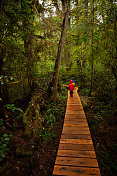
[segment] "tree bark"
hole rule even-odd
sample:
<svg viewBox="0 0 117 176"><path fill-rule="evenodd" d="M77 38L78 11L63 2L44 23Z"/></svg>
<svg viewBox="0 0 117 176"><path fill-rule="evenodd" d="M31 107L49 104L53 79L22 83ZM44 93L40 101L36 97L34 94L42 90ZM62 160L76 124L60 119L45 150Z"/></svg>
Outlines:
<svg viewBox="0 0 117 176"><path fill-rule="evenodd" d="M0 78L2 75L2 68L4 63L3 58L4 60L4 50L2 46L3 40L2 42L3 38L3 35L1 35L0 38L0 43L1 47L0 52ZM0 6L1 16L4 16L4 3L3 5L2 1L0 1ZM0 82L0 99L2 97L1 86L1 79Z"/></svg>
<svg viewBox="0 0 117 176"><path fill-rule="evenodd" d="M0 78L2 76L2 72L3 62L2 51L0 54L1 58L0 56ZM0 82L0 99L2 97L1 88L1 79ZM1 50L2 50L2 49L1 48Z"/></svg>
<svg viewBox="0 0 117 176"><path fill-rule="evenodd" d="M94 0L91 2L93 3L92 12L92 23L91 21L92 25L92 28L91 33L92 41L91 48L92 52L91 57L92 57L91 66L91 77L90 90L89 95L90 97L93 89L93 79L94 65L94 55L93 44L94 32L94 28L93 30L94 26Z"/></svg>
<svg viewBox="0 0 117 176"><path fill-rule="evenodd" d="M31 34L26 34L24 38L24 44L25 52L25 56L27 59L27 73L28 83L30 88L30 92L33 92L34 91L33 88L32 84L33 76L32 70L34 66L33 56L32 52L33 48L33 36L34 38L33 34L29 33Z"/></svg>
<svg viewBox="0 0 117 176"><path fill-rule="evenodd" d="M33 84L32 86L33 82L32 83L33 79L33 74L32 70L34 66L33 53L34 46L33 45L34 33L33 35L32 27L33 27L29 17L29 14L25 13L25 15L22 22L23 24L23 29L24 39L24 43L25 57L27 61L26 70L27 68L27 75L28 83L30 90L31 94L34 90L33 89ZM22 9L26 10L25 9L25 5L22 1ZM31 4L33 6L36 1L32 1L32 2L29 7L31 8Z"/></svg>
<svg viewBox="0 0 117 176"><path fill-rule="evenodd" d="M88 24L87 20L88 16L88 0L85 0L85 24L86 28L84 32L84 35L87 36L88 32L87 33ZM83 68L84 73L86 70L86 58L84 56L83 58L82 64ZM84 47L86 51L86 48L87 42L85 40L85 46Z"/></svg>
<svg viewBox="0 0 117 176"><path fill-rule="evenodd" d="M66 33L66 30L68 23L69 16L70 10L68 6L64 17L62 28L61 36L58 47L57 57L55 63L53 78L52 83L53 86L52 97L55 97L56 99L57 95L57 89L58 81L59 73L59 69L61 58L62 53L63 49L63 45L65 40Z"/></svg>

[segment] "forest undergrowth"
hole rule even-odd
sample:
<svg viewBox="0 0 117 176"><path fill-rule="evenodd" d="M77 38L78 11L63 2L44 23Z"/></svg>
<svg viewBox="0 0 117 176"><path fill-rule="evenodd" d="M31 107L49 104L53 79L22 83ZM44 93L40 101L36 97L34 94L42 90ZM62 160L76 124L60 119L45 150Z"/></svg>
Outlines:
<svg viewBox="0 0 117 176"><path fill-rule="evenodd" d="M43 96L39 96L34 105L36 108L36 103L40 102L40 109L41 127L37 137L36 138L32 132L30 136L25 135L25 125L23 122L22 113L21 115L22 110L19 108L17 108L15 104L5 106L1 111L4 117L0 124L2 128L1 132L1 136L0 141L1 139L2 157L1 161L0 174L3 176L22 176L26 175L35 176L48 176L52 175L52 173L56 156L62 129L66 105L67 92L65 88L58 94L58 99L55 101L50 101L49 97L43 92ZM32 124L36 120L33 113L32 120ZM27 106L29 106L31 100L27 103ZM25 107L25 111L29 107Z"/></svg>
<svg viewBox="0 0 117 176"><path fill-rule="evenodd" d="M90 129L93 142L96 153L97 158L101 173L102 176L116 176L117 174L117 116L115 111L115 107L111 107L109 108L108 104L100 101L95 98L97 97L89 97L85 95L82 95L80 94L81 99L85 112Z"/></svg>

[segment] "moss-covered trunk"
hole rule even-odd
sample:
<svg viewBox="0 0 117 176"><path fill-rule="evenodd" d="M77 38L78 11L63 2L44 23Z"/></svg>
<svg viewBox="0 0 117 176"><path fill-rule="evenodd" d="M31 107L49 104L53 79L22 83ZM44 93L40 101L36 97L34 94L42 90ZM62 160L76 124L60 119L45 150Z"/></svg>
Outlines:
<svg viewBox="0 0 117 176"><path fill-rule="evenodd" d="M40 122L42 122L40 110L39 99L39 94L37 93L33 95L30 103L29 104L28 109L27 107L25 114L24 112L23 121L25 125L25 133L24 131L25 135L28 135L26 136L31 137L33 134L33 138L34 137L38 138L40 129L41 129L42 125L42 123Z"/></svg>

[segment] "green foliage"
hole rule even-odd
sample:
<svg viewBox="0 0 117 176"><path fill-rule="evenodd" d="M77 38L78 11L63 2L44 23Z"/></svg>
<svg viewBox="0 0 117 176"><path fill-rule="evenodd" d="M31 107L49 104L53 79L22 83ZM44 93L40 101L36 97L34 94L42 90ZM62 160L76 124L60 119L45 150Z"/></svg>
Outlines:
<svg viewBox="0 0 117 176"><path fill-rule="evenodd" d="M18 112L23 113L22 109L20 108L15 107L15 104L8 104L4 106L7 108L7 109L13 111L11 112L20 111Z"/></svg>
<svg viewBox="0 0 117 176"><path fill-rule="evenodd" d="M4 124L4 122L2 118L0 120L0 126L3 126Z"/></svg>
<svg viewBox="0 0 117 176"><path fill-rule="evenodd" d="M53 104L53 102L50 106L50 109L49 107L45 116L45 120L47 121L47 125L48 124L50 129L51 129L55 126L56 122L57 119L56 119L58 112L59 114L60 108L56 105L58 104Z"/></svg>
<svg viewBox="0 0 117 176"><path fill-rule="evenodd" d="M52 113L50 113L46 116L47 124L49 124L52 128L54 124L55 126L56 118ZM48 111L47 112L48 114Z"/></svg>
<svg viewBox="0 0 117 176"><path fill-rule="evenodd" d="M111 170L113 169L116 174L117 170L117 160L113 161L111 158L110 154L104 145L102 145L102 147L104 154L102 154L103 161L102 164L107 170L109 173L113 174Z"/></svg>
<svg viewBox="0 0 117 176"><path fill-rule="evenodd" d="M62 106L61 102L59 105L58 102L51 102L49 105L47 110L45 114L44 113L44 117L41 129L40 130L39 135L46 144L47 144L48 139L49 140L50 140L54 139L52 138L55 137L55 134L53 134L53 129L59 121L60 119L60 113L62 109L61 105Z"/></svg>
<svg viewBox="0 0 117 176"><path fill-rule="evenodd" d="M50 131L43 127L40 131L39 136L42 137L42 138L45 143L46 145L48 140L52 140L52 139L54 136L54 134Z"/></svg>
<svg viewBox="0 0 117 176"><path fill-rule="evenodd" d="M61 86L59 91L58 92L58 98L59 96L61 100L62 98L62 101L66 101L67 99L68 94L67 89L66 87L62 86ZM64 84L68 85L68 82L67 84L65 83L61 83L61 85Z"/></svg>
<svg viewBox="0 0 117 176"><path fill-rule="evenodd" d="M98 116L97 118L94 118L92 123L91 124L92 128L95 128L97 126L99 125L97 124L101 122L101 120Z"/></svg>
<svg viewBox="0 0 117 176"><path fill-rule="evenodd" d="M88 95L89 93L89 89L87 88L81 88L83 89L78 88L80 89L80 93L84 95Z"/></svg>
<svg viewBox="0 0 117 176"><path fill-rule="evenodd" d="M22 109L20 108L15 107L15 105L13 104L8 104L4 106L9 110L14 113L16 110L18 113L17 117L18 119L22 118L23 113L24 113ZM8 117L8 115L5 116Z"/></svg>
<svg viewBox="0 0 117 176"><path fill-rule="evenodd" d="M5 133L4 132L3 136L0 137L0 150L1 148L0 153L0 165L1 163L6 156L8 151L10 150L9 143L10 137L13 135L9 135Z"/></svg>

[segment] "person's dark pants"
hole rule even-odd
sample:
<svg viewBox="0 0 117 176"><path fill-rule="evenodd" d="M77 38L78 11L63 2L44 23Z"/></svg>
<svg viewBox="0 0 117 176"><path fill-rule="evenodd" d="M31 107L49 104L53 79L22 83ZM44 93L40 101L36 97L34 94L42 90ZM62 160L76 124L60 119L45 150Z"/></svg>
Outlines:
<svg viewBox="0 0 117 176"><path fill-rule="evenodd" d="M70 96L73 96L73 91L70 91Z"/></svg>

